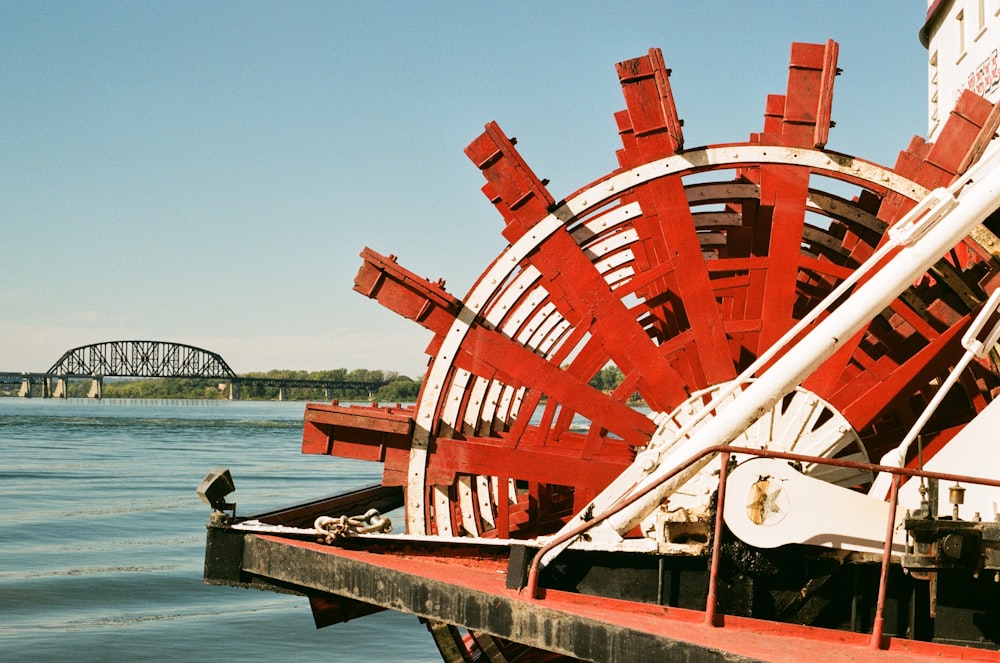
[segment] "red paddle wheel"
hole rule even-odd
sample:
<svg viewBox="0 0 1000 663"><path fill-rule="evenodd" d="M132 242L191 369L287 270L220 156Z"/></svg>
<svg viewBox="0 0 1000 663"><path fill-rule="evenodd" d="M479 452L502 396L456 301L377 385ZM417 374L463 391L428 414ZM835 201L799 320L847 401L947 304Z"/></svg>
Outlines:
<svg viewBox="0 0 1000 663"><path fill-rule="evenodd" d="M558 201L522 159L510 138L493 122L465 150L487 179L483 191L502 215L507 245L462 299L367 248L354 289L433 332L428 371L415 407L369 407L311 404L307 407L303 451L384 462L384 484L405 487L407 533L523 539L554 532L620 474L666 420L682 426L687 416L740 374L879 248L893 223L936 188L951 184L982 154L999 121L989 103L967 91L932 144L915 137L892 168L827 150L838 44L823 44L793 44L786 94L768 96L763 128L745 142L687 148L660 50L616 65L627 108L615 115L622 142L618 169ZM764 418L742 442L809 455L876 461L904 435L963 351L958 339L998 278L997 239L984 227L952 251ZM926 459L987 404L999 383L994 364L972 362L926 429L922 452ZM817 477L851 487L871 481L868 473L814 470ZM611 391L590 385L599 372L614 367L622 379Z"/></svg>
<svg viewBox="0 0 1000 663"><path fill-rule="evenodd" d="M990 228L1000 204L1000 154L983 155L1000 126L1000 109L966 91L931 144L915 137L892 169L827 149L838 45L793 44L786 93L768 96L763 129L743 142L686 148L663 58L658 50L616 66L627 108L615 115L622 141L618 169L557 201L494 122L465 151L487 179L483 191L504 218L505 247L461 299L368 248L354 289L431 331L428 369L414 406L307 404L302 451L384 463L382 483L252 516L237 517L230 471L216 467L197 489L210 506L204 578L210 583L298 593L309 598L318 628L390 609L422 618L445 661L670 660L1000 660L1000 452L993 438L1000 407L989 403L1000 382L995 346L1000 335L1000 242ZM392 533L387 513L405 506L405 534Z"/></svg>

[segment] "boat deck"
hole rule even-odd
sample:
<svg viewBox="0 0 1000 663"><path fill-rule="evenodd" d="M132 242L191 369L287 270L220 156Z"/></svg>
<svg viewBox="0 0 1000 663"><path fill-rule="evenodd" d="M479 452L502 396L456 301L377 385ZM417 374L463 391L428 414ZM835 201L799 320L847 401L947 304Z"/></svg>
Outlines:
<svg viewBox="0 0 1000 663"><path fill-rule="evenodd" d="M869 635L717 614L715 625L706 623L704 612L544 589L540 598L531 598L527 591L507 588L507 556L487 552L468 554L403 546L377 551L358 547L365 544L350 540L345 548L266 535L239 535L242 551L231 551L230 560L239 564L241 579L261 581L305 593L334 595L347 598L352 605L368 604L448 623L585 660L610 661L684 660L689 661L776 661L799 660L847 661L884 661L955 660L1000 661L1000 652L884 637L879 648L872 648Z"/></svg>

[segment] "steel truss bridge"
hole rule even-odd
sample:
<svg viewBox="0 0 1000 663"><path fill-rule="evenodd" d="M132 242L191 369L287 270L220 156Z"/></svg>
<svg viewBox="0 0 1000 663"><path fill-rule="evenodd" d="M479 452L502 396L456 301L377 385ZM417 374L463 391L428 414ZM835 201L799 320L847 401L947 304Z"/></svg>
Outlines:
<svg viewBox="0 0 1000 663"><path fill-rule="evenodd" d="M67 396L67 384L70 379L90 379L92 383L89 396L93 398L102 398L104 377L171 378L190 378L213 379L229 384L229 399L240 399L241 387L278 387L280 400L284 400L289 388L323 388L327 397L335 390L360 389L367 390L370 397L385 381L341 381L264 377L239 377L220 354L186 344L145 340L104 341L67 350L46 372L0 372L0 385L19 385L19 395L26 397L36 395L35 386L41 396L63 398Z"/></svg>

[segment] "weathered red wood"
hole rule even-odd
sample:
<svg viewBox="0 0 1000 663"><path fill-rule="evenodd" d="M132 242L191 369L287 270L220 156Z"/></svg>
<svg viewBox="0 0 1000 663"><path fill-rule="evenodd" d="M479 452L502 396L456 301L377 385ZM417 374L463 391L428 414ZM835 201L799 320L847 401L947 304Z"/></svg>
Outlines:
<svg viewBox="0 0 1000 663"><path fill-rule="evenodd" d="M508 488L511 477L505 471L497 477L498 487L498 499L496 503L496 536L500 538L510 538L510 531L511 507Z"/></svg>
<svg viewBox="0 0 1000 663"><path fill-rule="evenodd" d="M983 143L992 140L996 129L992 106L989 102L968 90L964 90L957 101L938 137L931 147L924 163L924 168L918 176L918 181L925 186L944 186L950 183L963 167L968 167L966 157L970 151L978 149Z"/></svg>
<svg viewBox="0 0 1000 663"><path fill-rule="evenodd" d="M571 374L494 331L473 325L467 336L467 344L474 353L474 361L466 365L465 355L456 356L456 364L478 375L488 375L487 368L506 383L528 385L592 421L601 421L607 428L623 438L637 444L643 444L656 428L649 419L625 405L614 400L587 384L586 380L574 380Z"/></svg>
<svg viewBox="0 0 1000 663"><path fill-rule="evenodd" d="M862 429L874 422L876 418L895 402L913 393L915 386L926 383L938 375L960 356L963 350L955 341L961 336L964 326L958 324L940 335L925 347L886 376L886 380L878 381L861 390L857 379L828 397L829 402L840 410L856 429ZM876 377L868 372L869 377Z"/></svg>
<svg viewBox="0 0 1000 663"><path fill-rule="evenodd" d="M781 133L781 128L784 116L786 100L785 95L771 94L766 96L765 106L763 132L767 134L777 135ZM759 140L759 135L755 135L750 139L755 141Z"/></svg>
<svg viewBox="0 0 1000 663"><path fill-rule="evenodd" d="M302 452L312 454L328 454L373 461L384 461L384 447L388 445L404 448L409 447L413 429L413 410L408 408L386 408L311 404L305 407Z"/></svg>
<svg viewBox="0 0 1000 663"><path fill-rule="evenodd" d="M653 48L644 56L617 63L616 68L628 110L628 131L639 151L639 160L629 159L629 165L634 166L644 162L668 156L683 147L682 122L678 116L669 81L670 70L666 68L660 49ZM634 153L630 145L625 145L626 154Z"/></svg>
<svg viewBox="0 0 1000 663"><path fill-rule="evenodd" d="M487 180L482 191L508 222L503 234L511 242L515 241L527 230L543 219L554 204L554 199L541 181L527 165L514 146L514 140L507 137L494 121L486 125L484 132L467 146L465 153L483 173Z"/></svg>
<svg viewBox="0 0 1000 663"><path fill-rule="evenodd" d="M761 332L745 334L741 345L754 357L779 337L792 324L794 307L798 298L794 283L799 261L809 171L777 166L766 166L756 170L742 170L741 176L761 185L760 201L745 201L742 206L744 232L735 236L741 244L729 243L730 255L749 255L768 256L767 269L751 272L746 294L742 299L742 317L766 320ZM836 74L837 44L831 41L824 45L796 43L792 46L786 95L768 95L765 113L764 133L754 138L766 142L812 147L825 145L830 124L829 115L833 90L833 79Z"/></svg>
<svg viewBox="0 0 1000 663"><path fill-rule="evenodd" d="M783 111L781 136L784 144L806 147L820 147L825 145L828 137L833 90L833 80L837 73L836 67L838 47L835 41L831 40L824 45L800 43L793 43L791 49L788 83Z"/></svg>
<svg viewBox="0 0 1000 663"><path fill-rule="evenodd" d="M743 302L742 318L764 320L760 334L746 334L742 345L753 355L758 354L781 336L794 322L794 311L799 295L796 288L796 276L800 269L802 235L805 221L805 205L809 182L809 170L784 166L764 166L757 170L744 170L742 176L760 184L760 201L742 204L743 224L752 240L748 243L752 255L768 255L766 270L752 271ZM824 45L796 43L792 45L786 94L768 96L762 140L812 147L825 144L829 127L829 113L833 90L833 79L836 74L837 44L831 41Z"/></svg>
<svg viewBox="0 0 1000 663"><path fill-rule="evenodd" d="M306 405L304 419L302 453L320 454L383 463L383 485L390 486L406 485L406 475L413 430L413 408L349 406L310 403Z"/></svg>
<svg viewBox="0 0 1000 663"><path fill-rule="evenodd" d="M687 358L710 385L731 379L737 374L727 347L724 326L717 306L683 183L679 176L655 179L637 190L635 195L643 212L633 223L645 248L650 270L658 270L660 265L670 265L670 271L684 276L677 279L655 281L639 292L649 300L657 299L668 283L673 286L672 294L682 302L682 319L703 342L694 348L698 356ZM661 52L652 48L647 56L619 63L617 68L627 108L628 132L620 158L626 165L633 166L670 155L684 143ZM651 314L663 322L670 317L659 307L651 307ZM626 122L626 116L619 115L619 123Z"/></svg>
<svg viewBox="0 0 1000 663"><path fill-rule="evenodd" d="M944 186L952 181L961 167L971 145L982 139L983 134L993 130L990 120L992 107L987 101L969 93L963 94L943 127L936 142L932 146L919 141L912 142L909 150L901 154L895 170L928 188ZM856 354L866 332L860 332L806 380L805 386L821 395L829 394L842 387L850 390L856 379L846 371L847 365ZM912 202L897 194L888 195L878 213L878 219L891 224L912 207ZM852 252L852 258L860 262L869 256L872 249L860 243L858 249ZM924 334L927 341L933 340L932 329L927 325L914 327L915 333ZM901 303L896 310L903 308Z"/></svg>
<svg viewBox="0 0 1000 663"><path fill-rule="evenodd" d="M337 404L307 403L304 417L304 421L334 426L363 427L369 430L400 435L412 434L414 407L392 407L362 406L355 405L343 406Z"/></svg>
<svg viewBox="0 0 1000 663"><path fill-rule="evenodd" d="M587 384L586 380L574 381L570 374L494 329L488 328L472 321L461 349L453 363L479 376L502 379L505 383L517 386L530 386L562 403L589 419L603 422L605 427L635 444L642 444L656 428L650 420L626 405L613 400ZM439 336L446 335L462 305L440 285L421 279L392 260L384 258L367 249L363 254L365 263L356 282L356 287L398 313L418 322ZM584 257L590 273L596 273ZM600 278L603 289L607 291L606 283ZM620 352L630 349L627 345Z"/></svg>
<svg viewBox="0 0 1000 663"><path fill-rule="evenodd" d="M507 431L508 446L516 445L518 440L529 427L532 415L544 394L537 390L532 390L527 393L523 401L518 415L516 419ZM571 328L569 336L558 351L549 359L559 365L563 365L568 354L587 334L587 330L583 327ZM594 350L585 350L581 354L593 354ZM591 343L592 347L599 344Z"/></svg>
<svg viewBox="0 0 1000 663"><path fill-rule="evenodd" d="M565 319L573 325L587 327L602 343L610 359L626 374L639 370L643 376L641 390L648 403L656 409L667 409L683 401L685 396L679 376L660 353L649 337L601 275L565 229L559 229L525 259L543 275L546 289L551 293L551 300ZM511 242L540 219L532 216L539 210L528 208L541 198L538 188L542 182L528 170L509 141L505 142L494 131L487 131L469 147L470 156L482 169L496 195L494 202L509 221L504 233ZM526 201L523 205L512 206L507 200ZM513 164L504 165L509 158Z"/></svg>
<svg viewBox="0 0 1000 663"><path fill-rule="evenodd" d="M399 266L394 256L385 257L366 247L361 254L363 262L355 280L354 290L377 301L398 314L414 321L440 336L445 334L461 308L461 302L445 290L442 282L432 283Z"/></svg>
<svg viewBox="0 0 1000 663"><path fill-rule="evenodd" d="M769 264L768 249L771 233L771 213L763 208L760 199L760 173L757 167L746 167L739 170L737 175L738 181L751 183L755 187L756 197L738 200L741 219L741 227L727 247L727 257L708 264L709 273L732 269L746 272L747 284L738 298L734 298L734 305L731 320L741 319L759 321L752 329L747 329L734 349L734 356L738 357L740 370L744 369L760 352L760 322L763 307L767 268ZM769 95L765 117L765 133L772 134L779 133L785 100L784 95Z"/></svg>
<svg viewBox="0 0 1000 663"><path fill-rule="evenodd" d="M799 261L801 269L816 272L823 275L832 277L838 281L845 279L853 272L853 269L835 264L828 261L816 259L806 256L801 256Z"/></svg>
<svg viewBox="0 0 1000 663"><path fill-rule="evenodd" d="M435 485L450 485L458 474L485 475L503 474L516 479L568 486L577 486L602 489L631 463L631 458L603 456L591 459L580 459L576 454L564 453L550 447L530 447L521 445L516 448L503 447L494 438L468 438L464 439L438 439L432 453L428 456L427 481Z"/></svg>
<svg viewBox="0 0 1000 663"><path fill-rule="evenodd" d="M1000 129L1000 105L993 107L985 120L983 121L981 130L978 133L976 139L972 142L958 167L957 172L963 173L974 163L980 159L994 139ZM970 91L964 90L963 95Z"/></svg>
<svg viewBox="0 0 1000 663"><path fill-rule="evenodd" d="M760 318L763 322L759 340L759 347L769 347L794 324L793 310L797 299L796 282L801 256L801 246L810 171L802 168L779 166L761 167L761 215L770 215L770 237L768 251L768 268L763 274L764 282L759 311L748 311L748 317Z"/></svg>
<svg viewBox="0 0 1000 663"><path fill-rule="evenodd" d="M813 147L824 148L829 137L829 130L832 125L831 119L834 82L835 76L839 75L840 71L837 67L837 59L839 51L839 45L833 40L829 40L824 44L823 63L821 71L820 86L818 94L818 103L813 138Z"/></svg>
<svg viewBox="0 0 1000 663"><path fill-rule="evenodd" d="M585 345L575 358L565 369L572 378L581 382L587 382L603 368L607 360L606 356L601 345L595 341ZM548 416L549 406L553 409L559 406L559 419L552 428L547 428L544 420L539 426L545 433L539 443L544 445L550 435L554 435L558 438L560 432L568 430L575 412L563 404L550 399L546 408L546 416ZM529 418L531 411L527 411L522 415L525 419ZM617 402L622 402L622 399L611 398Z"/></svg>
<svg viewBox="0 0 1000 663"><path fill-rule="evenodd" d="M709 383L713 384L732 379L736 373L731 356L727 353L724 326L717 305L698 237L680 178L673 177L653 181L637 193L644 215L635 222L638 232L650 236L660 235L660 240L654 244L662 246L663 253L657 260L672 263L674 273L684 277L673 279L675 288L672 294L680 300L684 317L693 332L703 341L699 346L696 360Z"/></svg>

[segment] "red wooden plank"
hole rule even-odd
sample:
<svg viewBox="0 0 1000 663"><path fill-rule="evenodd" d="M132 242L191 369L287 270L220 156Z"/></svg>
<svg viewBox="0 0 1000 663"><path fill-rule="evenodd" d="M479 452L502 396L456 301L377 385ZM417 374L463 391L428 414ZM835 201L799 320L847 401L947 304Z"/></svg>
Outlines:
<svg viewBox="0 0 1000 663"><path fill-rule="evenodd" d="M764 275L764 283L760 311L747 311L747 317L760 318L763 322L760 338L760 347L769 347L776 341L794 324L793 311L797 296L796 286L801 256L801 246L809 179L809 170L803 168L780 166L761 167L761 215L770 215L770 238L768 252L768 267Z"/></svg>
<svg viewBox="0 0 1000 663"><path fill-rule="evenodd" d="M963 94L942 128L934 145L915 139L897 161L895 171L901 175L910 178L929 189L947 185L955 177L970 149L988 133L992 132L991 116L992 106L974 94ZM822 396L832 393L842 385L849 384L854 380L845 372L852 355L865 350L859 348L865 332L860 332L806 380L805 386ZM897 220L914 205L913 201L894 193L886 196L879 210L878 218L889 224ZM869 256L873 249L860 242L850 257L859 263ZM921 332L928 335L929 329L924 327Z"/></svg>
<svg viewBox="0 0 1000 663"><path fill-rule="evenodd" d="M600 489L606 486L630 464L630 459L604 457L581 459L574 454L563 453L549 448L525 447L509 448L501 446L493 438L469 438L465 439L437 439L432 453L428 455L427 482L434 485L451 485L458 474L485 475L505 475L512 478L568 486L577 486Z"/></svg>
<svg viewBox="0 0 1000 663"><path fill-rule="evenodd" d="M563 229L555 232L527 259L543 276L554 305L571 325L588 327L593 335L601 341L610 359L626 374L636 370L643 374L642 391L650 406L656 409L668 409L686 397L678 374L661 355L654 344L567 231ZM504 236L513 241L538 220L541 181L525 166L513 146L496 130L485 133L470 146L470 158L480 165L491 186L489 190L496 193L494 202L508 221ZM509 200L526 201L524 205L513 206Z"/></svg>
<svg viewBox="0 0 1000 663"><path fill-rule="evenodd" d="M922 350L911 357L885 378L866 388L859 388L861 383L856 378L828 398L829 402L841 411L858 431L870 424L897 400L909 397L917 386L926 384L960 356L963 350L957 342L965 325L956 325L935 339Z"/></svg>
<svg viewBox="0 0 1000 663"><path fill-rule="evenodd" d="M669 72L664 63L661 49L651 48L646 56L620 62L616 67L628 110L629 126L639 150L638 160L632 161L632 165L668 156L683 147L682 123L678 117L669 80ZM631 153L628 144L625 151Z"/></svg>
<svg viewBox="0 0 1000 663"><path fill-rule="evenodd" d="M553 364L497 331L472 321L460 351L454 359L454 365L480 376L499 379L514 386L530 386L568 406L574 411L637 444L642 444L656 428L649 419L625 405L617 402L588 385L586 380L575 380L557 364ZM416 321L442 337L449 330L460 307L459 301L444 291L443 286L418 277L396 263L366 249L362 286L377 282L377 287L365 287L379 302ZM595 288L602 291L611 307L625 308L614 295L610 295L606 284L583 254L577 250L569 252L585 270ZM575 302L585 310L599 298L577 290ZM633 345L626 341L614 346L611 357L631 351ZM636 326L648 346L655 350L647 336ZM562 233L560 237L577 248L568 234ZM631 365L615 361L623 371ZM672 389L680 390L681 386L675 378ZM666 361L657 354L656 360L664 365ZM596 310L592 315L601 316Z"/></svg>
<svg viewBox="0 0 1000 663"><path fill-rule="evenodd" d="M485 374L484 366L492 369L505 383L529 385L540 393L546 395L590 420L599 424L623 438L642 445L656 428L647 417L591 387L585 379L577 379L558 365L549 362L496 332L479 326L472 326L468 334L465 346L470 351L456 357L455 364L479 375Z"/></svg>
<svg viewBox="0 0 1000 663"><path fill-rule="evenodd" d="M673 272L684 276L670 282L671 294L683 303L683 317L699 339L696 356L687 359L698 374L712 384L732 379L736 373L727 345L724 327L713 293L694 222L681 177L669 177L650 181L634 193L643 212L633 223L647 252L651 270L659 269L661 265L671 265ZM620 63L618 71L627 108L631 140L624 142L625 163L636 165L669 155L682 144L676 113L660 51L652 49L648 56ZM650 300L665 291L668 282L658 281L644 294ZM668 318L662 310L651 309L651 314L662 321ZM619 116L619 122L625 122L625 116Z"/></svg>
<svg viewBox="0 0 1000 663"><path fill-rule="evenodd" d="M792 43L790 59L788 83L782 120L781 136L783 144L813 147L825 145L828 134L833 90L833 79L837 72L836 65L838 46L831 40L824 44Z"/></svg>
<svg viewBox="0 0 1000 663"><path fill-rule="evenodd" d="M304 421L337 426L360 427L375 431L405 435L412 431L414 412L412 407L402 407L342 406L331 404L307 403L304 415Z"/></svg>
<svg viewBox="0 0 1000 663"><path fill-rule="evenodd" d="M488 182L482 190L508 222L503 234L512 243L527 230L544 218L555 201L545 188L545 183L534 174L514 147L515 141L507 137L495 122L487 124L483 133L466 147L465 153L483 173Z"/></svg>
<svg viewBox="0 0 1000 663"><path fill-rule="evenodd" d="M825 147L829 134L829 130L832 125L831 120L834 77L839 74L839 70L836 66L839 48L837 42L829 39L824 46L824 50L815 127L813 137L813 146L819 148Z"/></svg>
<svg viewBox="0 0 1000 663"><path fill-rule="evenodd" d="M716 301L692 216L680 177L657 179L642 187L636 194L644 214L633 223L642 236L654 238L653 244L659 251L658 262L672 263L674 273L684 276L674 280L673 295L680 300L687 323L699 339L695 356L689 359L698 365L711 385L732 379L736 374L732 358L728 352L724 326Z"/></svg>
<svg viewBox="0 0 1000 663"><path fill-rule="evenodd" d="M784 115L785 103L785 95L770 94L766 96L763 132L766 134L780 134Z"/></svg>
<svg viewBox="0 0 1000 663"><path fill-rule="evenodd" d="M310 403L305 407L302 452L309 454L324 454L369 461L384 461L386 447L408 449L411 443L413 426L413 408L385 408L362 406L344 406Z"/></svg>

